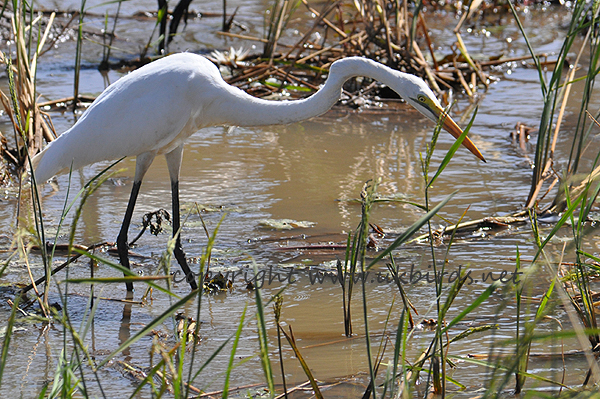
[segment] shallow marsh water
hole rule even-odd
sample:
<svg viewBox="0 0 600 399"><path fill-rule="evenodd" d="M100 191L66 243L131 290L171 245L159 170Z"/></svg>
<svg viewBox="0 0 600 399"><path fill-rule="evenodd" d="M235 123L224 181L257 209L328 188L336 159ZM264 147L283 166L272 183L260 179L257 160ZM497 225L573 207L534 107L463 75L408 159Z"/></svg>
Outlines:
<svg viewBox="0 0 600 399"><path fill-rule="evenodd" d="M313 243L345 243L345 235L360 222L360 206L354 202L367 179L382 178L378 192L385 196L400 195L421 204L424 186L419 164L419 152L424 152L434 126L410 108L396 110L353 112L337 109L321 117L294 125L232 130L219 127L206 129L192 136L185 150L180 189L187 219L182 233L184 248L196 271L207 241L195 206L209 210L201 214L211 232L223 217L211 263L211 270L251 272L253 261L263 273L277 273L283 280L292 271L295 282L285 289L282 321L292 326L301 350L317 379L328 382L345 381L329 389L327 396L357 396L363 393L368 379L360 294L355 296L353 318L356 337L344 339L340 287L330 281L311 282L316 269L331 269L336 259L344 256L343 250L302 251L290 248ZM481 94L471 136L488 160L485 165L461 148L433 189L433 205L455 190L459 191L440 214L454 222L468 208L466 219L508 214L521 208L528 194L531 170L524 156L511 143L509 132L518 121L536 127L542 107L536 71L519 65L508 65L498 72L501 79ZM474 281L462 290L450 313L456 315L489 285L481 276L514 270L517 245L524 259L534 256L530 228L524 225L490 236L485 230L452 245L448 271L469 266ZM62 328L28 324L14 334L1 390L32 398L46 381L52 380L62 345ZM87 202L74 241L83 245L115 240L130 191L135 161L127 158L116 168L127 168L105 183ZM143 306L101 300L87 341L91 352L101 359L172 304L166 296L155 291L153 300ZM240 274L230 292L203 297L198 358L202 361L235 331L245 304L253 314L254 294L246 290ZM513 301L500 308L504 296L497 293L479 307L455 331L486 324L499 324L497 331L478 334L451 346L452 355L487 354L492 346L500 353L511 348L497 347L502 340L513 338L516 320ZM71 95L73 41L67 41L47 55L38 72L38 91L49 100ZM524 55L527 50L510 16L498 17L498 28L492 32L475 30L464 38L473 53ZM106 397L122 397L136 386L118 366L120 360L145 368L148 364L152 337L146 337L125 351L99 373ZM135 236L144 213L170 207L170 191L165 161L157 158L144 181L129 237ZM523 18L535 48L541 52L558 51L568 14L561 10L546 12L533 9ZM401 307L395 285L378 282L376 273L368 278L369 326L378 346L392 299L396 296L389 327L397 325ZM170 50L223 49L248 43L216 37L221 18L192 20ZM244 329L236 357L252 359L233 370L231 387L263 382L255 327L253 323ZM393 237L423 215L413 207L397 202L375 204L371 219ZM97 95L121 74L111 71L106 78L95 69L102 53L98 46L85 42L81 92ZM136 273L153 275L170 233L168 229L156 238L146 233L132 250L141 255L133 259ZM55 234L69 181L64 175L42 189L47 237ZM119 23L116 47L135 52L140 43L145 43L153 22L125 18ZM428 272L431 257L428 245L409 244L394 253L401 270ZM16 190L8 189L0 205L3 249L7 250L15 232ZM434 286L423 281L407 286L407 292L423 319L434 316ZM462 362L450 376L467 386L468 395L487 384L488 371ZM229 354L227 349L195 383L205 391L221 390ZM261 2L239 2L238 20L259 36L262 23ZM84 315L89 287L69 285L69 313L75 326ZM562 372L560 360L532 360L528 371L559 379ZM567 384L580 384L588 368L584 358L567 358ZM261 226L264 219L288 219L315 223L309 228L279 231ZM289 350L284 353L288 387L304 381L305 376ZM2 279L3 284L28 281L25 263L15 259ZM270 306L266 310L273 367L280 382L276 350L276 331ZM105 166L95 165L72 175L71 194ZM446 40L443 36L456 22L450 14L439 13L440 24L432 31L440 45ZM407 352L414 360L429 342L430 332L420 329ZM472 114L473 104L460 97L453 114L464 127ZM528 295L538 296L547 289L550 274L540 269ZM65 131L76 120L72 113L52 114L57 131ZM533 344L532 353L558 353L562 342L542 342ZM123 16L155 6L139 0L123 3ZM453 140L442 132L433 164L439 163ZM103 287L100 296L121 299L126 293L121 284ZM268 299L284 285L277 280L263 287L263 297ZM575 100L568 107L565 133L574 128L569 116L578 114L579 106ZM86 261L70 267L70 276L88 276ZM200 11L220 12L220 3L191 3ZM595 229L589 237L592 252L600 252L600 237ZM557 160L568 159L567 136L559 144ZM29 256L36 276L43 274L37 255ZM564 311L558 308L554 316L570 328ZM190 288L181 281L173 289L183 296ZM546 321L539 328L553 331L558 329L555 321ZM95 275L112 276L117 272L101 266ZM101 19L90 18L89 28L102 29ZM0 319L4 325L10 311L3 302ZM565 350L579 349L575 341L564 340ZM65 241L71 214L59 235ZM172 334L172 322L166 322L160 331ZM193 304L181 309L190 316L196 313ZM100 394L95 381L89 379L88 388ZM596 154L592 147L585 162L591 163ZM138 301L144 292L139 284L134 299ZM575 84L573 98L580 98L579 85ZM50 10L57 5L50 1L41 3ZM438 258L447 249L438 246ZM59 300L55 291L51 302ZM537 384L528 380L529 389Z"/></svg>

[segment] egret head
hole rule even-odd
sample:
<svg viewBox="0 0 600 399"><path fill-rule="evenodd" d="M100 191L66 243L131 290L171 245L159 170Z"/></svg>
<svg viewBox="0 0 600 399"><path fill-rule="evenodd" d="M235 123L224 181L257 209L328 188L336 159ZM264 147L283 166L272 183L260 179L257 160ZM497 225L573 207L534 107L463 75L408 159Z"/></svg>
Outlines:
<svg viewBox="0 0 600 399"><path fill-rule="evenodd" d="M437 124L440 119L442 119L442 128L451 134L454 138L459 138L463 131L445 111L437 99L435 95L425 82L416 76L404 74L404 78L406 82L402 87L402 96L407 102L432 121ZM485 161L484 157L471 140L466 136L462 144L481 160Z"/></svg>

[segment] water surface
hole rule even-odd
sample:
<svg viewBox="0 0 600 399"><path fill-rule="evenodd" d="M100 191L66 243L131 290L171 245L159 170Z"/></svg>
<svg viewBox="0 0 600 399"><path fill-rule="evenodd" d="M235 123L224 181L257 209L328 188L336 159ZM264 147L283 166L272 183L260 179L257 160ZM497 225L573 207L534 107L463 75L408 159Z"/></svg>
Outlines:
<svg viewBox="0 0 600 399"><path fill-rule="evenodd" d="M231 292L204 296L201 311L201 338L195 367L234 333L245 305L254 315L254 293L246 290L244 279L255 263L260 271L280 277L263 287L262 295L267 300L282 287L292 271L293 281L285 290L282 320L292 326L298 343L315 376L321 381L345 383L330 389L328 396L361 396L368 379L360 293L355 296L353 314L356 337L344 339L341 288L330 280L314 281L316 268L329 270L345 253L340 249L301 250L292 248L312 244L344 244L347 233L354 230L360 221L360 205L354 202L366 181L381 179L378 191L382 196L397 196L423 204L424 183L419 160L430 140L433 124L408 107L378 112L336 109L319 118L290 125L253 128L207 128L191 137L185 150L180 185L184 214L183 245L195 271L207 241L197 209L211 233L220 224L211 262L212 271L241 271ZM453 116L464 126L477 105L478 113L470 136L489 162L483 163L461 148L431 192L432 205L458 191L440 215L455 223L466 210L465 220L512 213L522 208L529 190L531 167L522 153L513 146L508 133L518 121L536 127L542 107L537 72L521 65L505 65L487 92L480 91L476 103L458 94ZM468 269L472 277L455 302L450 313L456 315L490 285L483 277L514 270L517 247L525 259L535 255L530 228L522 225L492 236L483 231L452 246L446 267L449 272ZM53 378L62 345L60 325L24 324L14 335L1 390L32 398L44 383ZM76 230L75 242L84 245L116 239L129 194L135 166L134 159L125 159L116 168L124 168L89 197ZM91 353L101 359L171 305L173 300L156 291L144 306L101 300L86 342ZM494 332L477 334L450 347L453 355L487 354L493 346L499 352L509 351L498 343L514 336L516 318L514 302L499 291L456 328L456 333L474 325L499 324ZM367 279L368 317L375 348L379 345L388 313L391 319L386 334L397 325L401 308L397 286L377 280L377 272L386 273L382 264ZM38 71L38 91L44 98L53 99L72 95L73 41L68 39L46 55ZM512 18L500 17L501 27L491 33L475 28L465 35L466 44L475 53L514 56L528 54ZM98 374L106 397L119 397L137 386L117 364L121 361L147 368L152 337L148 335L123 352ZM69 177L64 175L43 187L44 218L49 238L56 234L69 184L71 195L108 164L97 164ZM145 178L133 218L131 237L139 230L143 214L170 206L170 187L164 158L157 158ZM183 34L175 40L171 50L224 49L249 43L215 36L221 22L219 17L192 19ZM533 10L523 17L534 47L541 52L557 52L561 43L566 13ZM385 244L417 220L424 212L402 202L376 203L370 219L388 233ZM233 370L231 386L263 382L254 321L244 329L236 357L250 360ZM85 41L81 91L96 95L122 74L113 70L105 77L95 69L102 54L99 46ZM168 226L157 238L146 233L132 250L141 256L133 258L133 269L140 274L154 274L170 233ZM125 17L118 26L115 57L127 57L146 41L154 22ZM424 244L408 244L394 253L402 271L431 271L431 250ZM405 287L422 320L435 316L434 286L423 279ZM14 234L17 197L15 189L7 189L0 208L6 257ZM197 386L208 391L221 389L229 354L229 346L196 381ZM487 373L477 366L461 363L451 376L467 386L469 394L486 385ZM231 10L239 5L238 18L260 37L263 19L256 13L266 7L261 2L230 3ZM71 321L78 325L85 312L89 287L70 284L68 305ZM575 100L568 105L564 136L560 139L557 160L566 159L579 105ZM288 219L314 223L310 228L281 231L263 227L263 219ZM24 259L13 259L1 282L8 283L29 281ZM288 387L306 379L290 350L283 352ZM432 34L440 44L453 39L445 36L456 22L452 15L440 12ZM584 358L568 358L567 384L580 384L587 370ZM276 351L276 330L270 306L266 308L269 342L277 382L281 380ZM532 358L529 371L560 379L560 364ZM432 333L418 329L408 349L408 359L415 359L428 345ZM76 116L67 112L51 114L58 132L74 124ZM528 295L541 295L552 277L542 268ZM431 165L437 167L453 139L443 132ZM138 0L123 3L122 15L127 16L154 6ZM123 299L126 293L122 285L103 286L100 297ZM82 260L69 269L71 278L89 275L88 263ZM560 352L560 342L535 344L531 352ZM78 3L44 1L43 8L78 9ZM194 2L199 11L220 13L220 3ZM28 258L35 276L44 274L36 254ZM66 242L73 212L57 235L59 241ZM599 234L594 230L589 241L593 251L600 250ZM96 276L115 276L115 271L103 265L95 271ZM182 296L190 291L186 283L178 282L173 289ZM102 19L90 17L88 29L102 29ZM556 321L542 322L540 330L556 331ZM570 328L563 310L559 308L554 316ZM172 321L166 321L159 332L173 334ZM115 12L113 5L94 8L94 13ZM87 381L90 391L101 393L95 381ZM575 83L573 99L581 98L581 86ZM595 154L592 147L583 163L590 165ZM138 301L145 291L139 285L133 298ZM0 318L7 320L10 309L4 305ZM443 257L447 247L441 244L435 255ZM566 349L578 349L575 342L565 341ZM181 310L194 316L195 304ZM53 291L52 301L59 301L58 293ZM1 129L9 132L5 118ZM434 219L435 226L447 223ZM173 337L164 342L173 346Z"/></svg>

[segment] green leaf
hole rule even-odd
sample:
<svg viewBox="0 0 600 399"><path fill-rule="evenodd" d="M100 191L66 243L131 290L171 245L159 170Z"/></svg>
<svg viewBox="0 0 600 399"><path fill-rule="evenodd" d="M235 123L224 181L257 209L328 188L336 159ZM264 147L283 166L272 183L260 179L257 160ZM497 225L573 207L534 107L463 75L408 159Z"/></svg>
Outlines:
<svg viewBox="0 0 600 399"><path fill-rule="evenodd" d="M453 144L448 151L445 156L436 173L433 177L428 183L427 188L431 187L437 178L443 171L449 163L453 157L455 153L462 144L462 143L467 136L471 128L476 116L478 108L476 108L471 119L461 135Z"/></svg>
<svg viewBox="0 0 600 399"><path fill-rule="evenodd" d="M159 316L154 319L134 335L128 339L97 365L96 369L99 369L111 360L116 355L151 332L155 328L162 324L166 319L183 306L192 298L197 295L197 290L194 290L170 307Z"/></svg>
<svg viewBox="0 0 600 399"><path fill-rule="evenodd" d="M389 254L400 245L405 242L416 232L432 218L436 213L440 211L443 206L445 206L456 193L458 191L455 191L447 197L435 207L430 211L418 220L412 225L402 234L389 246L376 257L376 258L372 260L366 268L367 271L372 267L378 262Z"/></svg>
<svg viewBox="0 0 600 399"><path fill-rule="evenodd" d="M458 315L442 330L442 334L446 333L448 330L459 322L466 316L469 314L483 302L488 299L491 294L502 284L497 281L490 285L485 291L480 294L478 298L474 301Z"/></svg>
<svg viewBox="0 0 600 399"><path fill-rule="evenodd" d="M222 396L223 399L225 399L228 397L229 381L232 369L233 369L233 364L235 357L235 355L241 334L244 323L246 313L247 309L247 304L246 304L242 313L231 351L230 356L229 362L226 373L224 386Z"/></svg>
<svg viewBox="0 0 600 399"><path fill-rule="evenodd" d="M126 277L104 278L106 282L116 282L139 281L144 281L150 286L158 290L179 299L177 295L166 289L152 282L153 278L151 277L140 277L134 272L118 263L111 262L107 259L99 257L86 251L74 248L73 251L86 256L96 261L100 264L104 264L122 272ZM87 282L91 279L76 279L71 281L77 282L81 280L80 282Z"/></svg>

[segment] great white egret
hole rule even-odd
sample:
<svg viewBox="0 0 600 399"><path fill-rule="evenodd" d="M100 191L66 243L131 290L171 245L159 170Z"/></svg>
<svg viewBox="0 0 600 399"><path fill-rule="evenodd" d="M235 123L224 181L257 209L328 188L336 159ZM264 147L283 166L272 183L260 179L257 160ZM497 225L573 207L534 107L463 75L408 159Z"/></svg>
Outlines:
<svg viewBox="0 0 600 399"><path fill-rule="evenodd" d="M271 101L255 98L225 82L214 64L202 56L190 53L181 53L168 56L144 66L123 77L107 88L94 102L74 125L32 159L36 181L42 183L57 174L101 161L114 160L127 156L136 156L136 168L132 190L117 242L119 260L124 267L130 268L128 256L128 230L143 177L156 156L164 153L168 166L172 192L173 234L177 236L174 254L192 289L198 288L195 279L187 263L180 241L179 179L184 141L201 128L218 125L239 126L254 126L292 123L323 114L331 108L340 97L343 83L352 77L365 76L384 83L434 123L445 113L434 94L421 78L394 70L374 61L359 57L350 57L336 61L331 65L328 77L323 87L309 98L292 101ZM445 116L442 127L457 139L463 131L449 116ZM468 137L462 144L483 161L483 156ZM126 283L127 291L133 291L133 283Z"/></svg>

